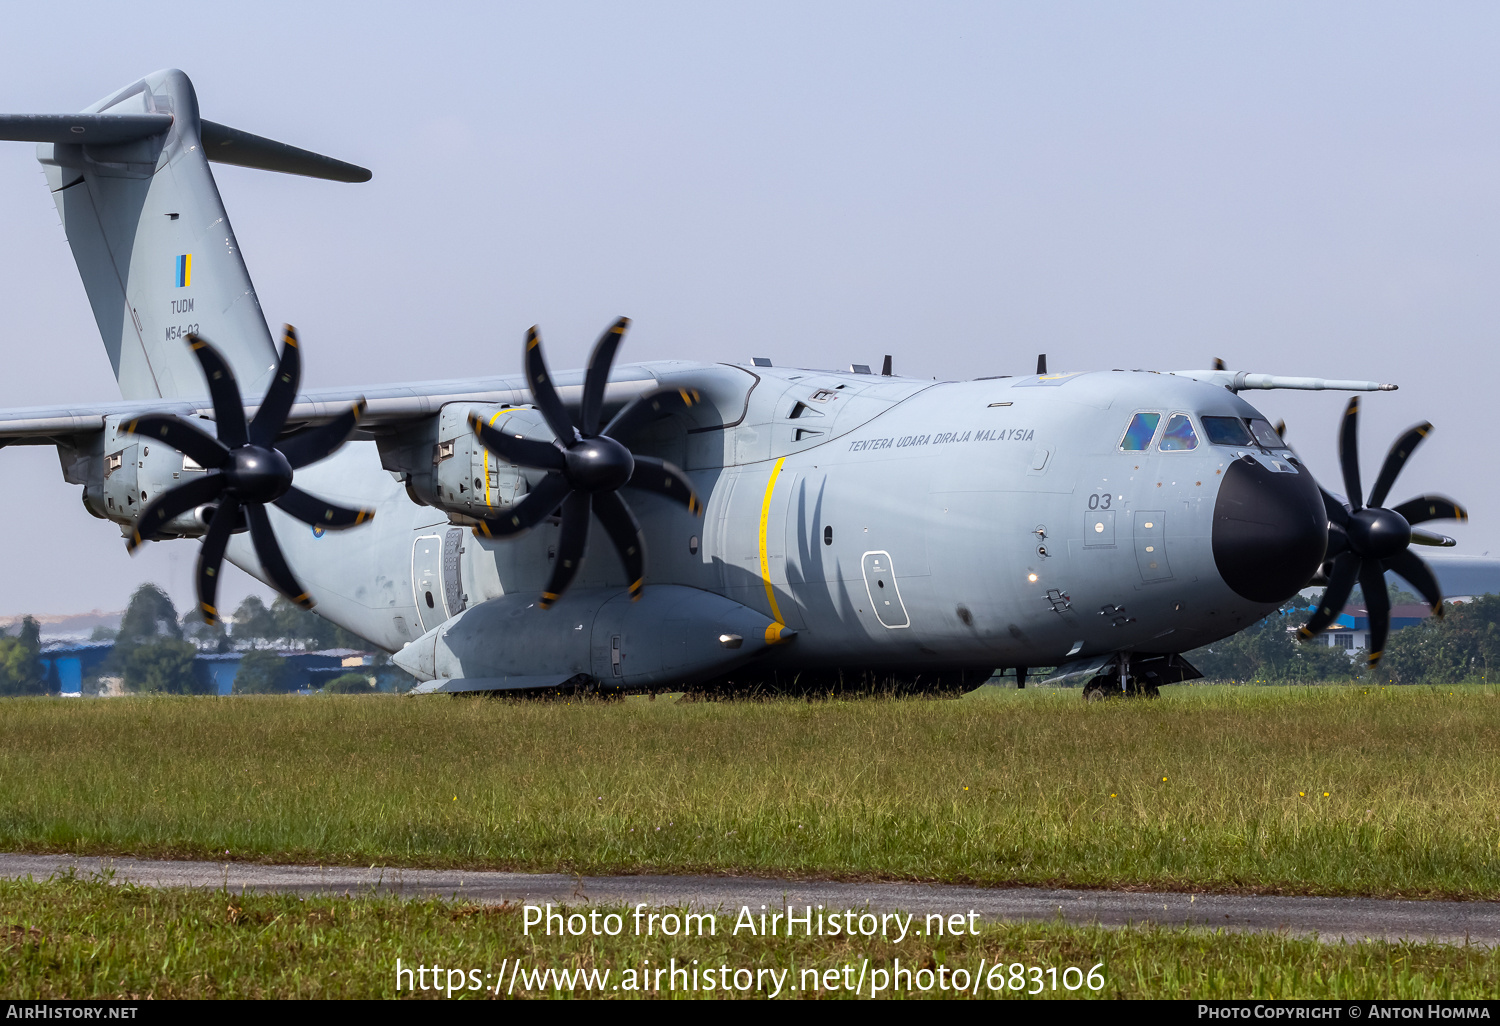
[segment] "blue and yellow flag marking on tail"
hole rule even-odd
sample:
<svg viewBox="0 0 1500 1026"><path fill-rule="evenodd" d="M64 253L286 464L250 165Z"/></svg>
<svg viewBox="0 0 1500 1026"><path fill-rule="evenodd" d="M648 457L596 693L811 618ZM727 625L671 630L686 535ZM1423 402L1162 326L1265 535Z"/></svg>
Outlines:
<svg viewBox="0 0 1500 1026"><path fill-rule="evenodd" d="M192 266L192 253L179 255L175 259L175 283L177 288L182 288L191 286Z"/></svg>

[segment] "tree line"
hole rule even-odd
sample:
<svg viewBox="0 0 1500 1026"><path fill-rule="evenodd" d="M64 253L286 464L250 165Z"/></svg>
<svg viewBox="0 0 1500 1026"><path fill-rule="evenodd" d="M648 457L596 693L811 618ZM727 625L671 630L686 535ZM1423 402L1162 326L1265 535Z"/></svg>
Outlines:
<svg viewBox="0 0 1500 1026"><path fill-rule="evenodd" d="M1391 633L1373 679L1385 684L1449 684L1490 681L1492 671L1500 675L1500 596L1486 595L1465 603L1444 603L1443 614ZM1305 623L1310 610L1294 601L1235 635L1183 655L1209 679L1246 683L1310 683L1348 681L1368 677L1362 652L1351 659L1342 649L1329 647L1322 637L1309 644L1296 640L1296 629ZM1414 594L1392 586L1389 593L1392 606L1421 602ZM1350 603L1363 604L1363 597L1356 591Z"/></svg>

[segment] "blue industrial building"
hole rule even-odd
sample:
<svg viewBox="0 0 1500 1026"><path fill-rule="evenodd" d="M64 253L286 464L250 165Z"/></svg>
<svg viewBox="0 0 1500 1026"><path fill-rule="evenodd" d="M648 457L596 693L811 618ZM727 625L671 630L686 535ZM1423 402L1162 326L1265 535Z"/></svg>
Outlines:
<svg viewBox="0 0 1500 1026"><path fill-rule="evenodd" d="M44 645L39 656L48 692L65 696L82 696L82 680L97 675L113 648L112 641L93 642L63 642ZM290 651L277 653L285 660L287 690L305 692L316 690L334 678L371 663L370 654L350 649L336 649L316 652ZM209 690L220 695L230 695L244 652L233 651L224 653L199 653L193 665L201 681L209 685Z"/></svg>
<svg viewBox="0 0 1500 1026"><path fill-rule="evenodd" d="M1351 654L1368 649L1370 628L1367 608L1362 605L1348 605L1329 626L1319 640L1330 647L1342 649ZM1431 616L1431 609L1426 604L1394 604L1390 611L1390 630L1392 634L1402 629L1419 624Z"/></svg>
<svg viewBox="0 0 1500 1026"><path fill-rule="evenodd" d="M65 695L80 695L83 678L95 675L113 649L113 641L54 643L43 646L39 656L43 677L49 693L59 693Z"/></svg>

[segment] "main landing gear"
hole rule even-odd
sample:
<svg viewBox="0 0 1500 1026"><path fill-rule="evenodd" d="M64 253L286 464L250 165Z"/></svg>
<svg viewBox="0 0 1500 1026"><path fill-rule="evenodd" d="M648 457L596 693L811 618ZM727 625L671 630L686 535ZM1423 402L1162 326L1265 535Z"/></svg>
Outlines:
<svg viewBox="0 0 1500 1026"><path fill-rule="evenodd" d="M1201 678L1201 673L1176 654L1151 654L1120 652L1099 667L1098 672L1088 680L1083 689L1083 696L1086 701L1094 702L1116 697L1133 697L1158 698L1160 685Z"/></svg>

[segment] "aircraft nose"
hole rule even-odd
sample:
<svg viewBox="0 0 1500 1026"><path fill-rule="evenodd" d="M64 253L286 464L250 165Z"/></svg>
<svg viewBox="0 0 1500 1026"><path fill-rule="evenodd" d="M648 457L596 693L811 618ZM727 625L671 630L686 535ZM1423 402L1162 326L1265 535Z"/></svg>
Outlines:
<svg viewBox="0 0 1500 1026"><path fill-rule="evenodd" d="M1328 540L1327 516L1316 480L1305 468L1293 467L1295 473L1272 470L1251 456L1234 459L1224 472L1215 506L1212 533L1212 551L1221 578L1239 595L1254 602L1281 603L1306 586L1323 560Z"/></svg>

